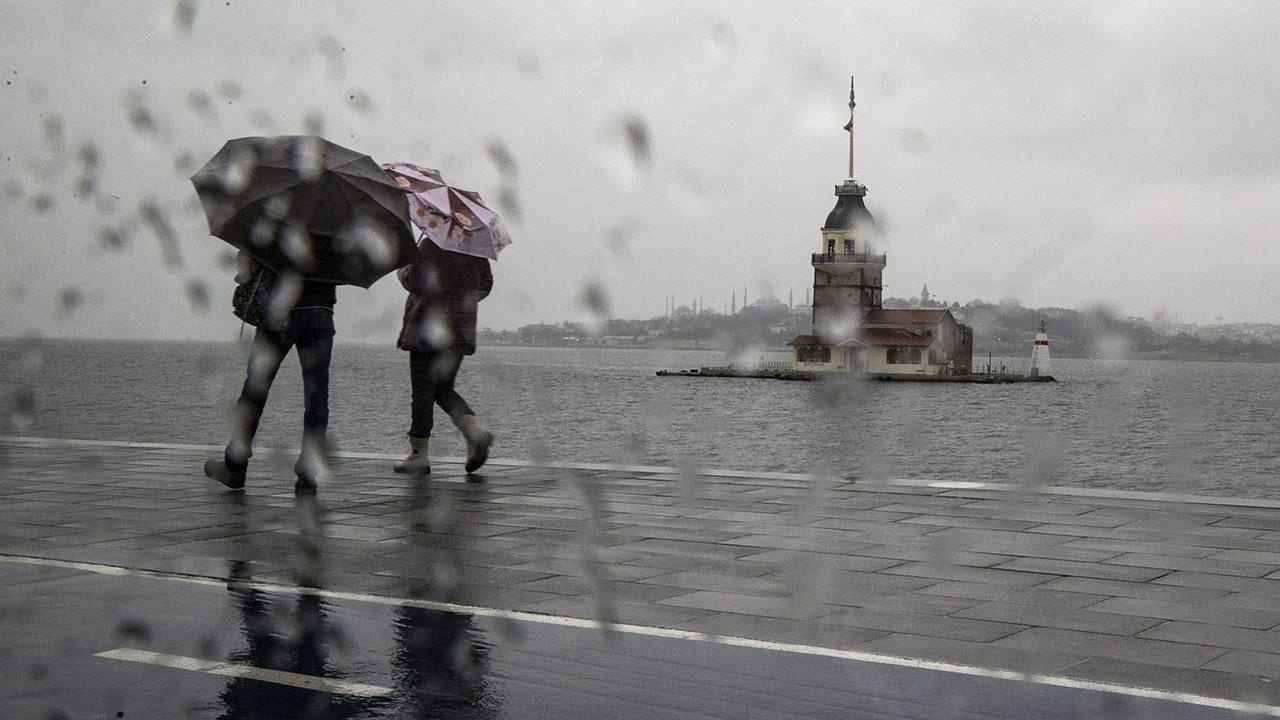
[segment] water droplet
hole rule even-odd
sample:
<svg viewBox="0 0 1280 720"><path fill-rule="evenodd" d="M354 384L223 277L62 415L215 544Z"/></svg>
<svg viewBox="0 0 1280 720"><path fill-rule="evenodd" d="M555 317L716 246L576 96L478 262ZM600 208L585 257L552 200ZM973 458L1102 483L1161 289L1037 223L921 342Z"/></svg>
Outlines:
<svg viewBox="0 0 1280 720"><path fill-rule="evenodd" d="M100 153L93 143L86 142L80 145L76 152L76 159L84 169L88 171L96 169L100 162Z"/></svg>
<svg viewBox="0 0 1280 720"><path fill-rule="evenodd" d="M227 80L219 84L218 92L225 100L236 100L242 98L244 91L242 85L234 81Z"/></svg>
<svg viewBox="0 0 1280 720"><path fill-rule="evenodd" d="M128 121L135 131L145 135L159 135L161 131L158 122L150 110L145 106L142 96L136 93L132 93L125 99Z"/></svg>
<svg viewBox="0 0 1280 720"><path fill-rule="evenodd" d="M130 619L122 619L116 626L115 631L118 638L125 646L138 647L145 646L150 642L151 634L149 626L140 620Z"/></svg>
<svg viewBox="0 0 1280 720"><path fill-rule="evenodd" d="M215 109L211 98L205 92L198 90L192 90L187 97L187 104L189 108L202 117L206 119L213 119L215 116Z"/></svg>
<svg viewBox="0 0 1280 720"><path fill-rule="evenodd" d="M171 269L180 268L183 262L180 250L179 237L167 215L154 200L147 200L140 206L139 213L142 221L155 236L161 246L162 257L166 265Z"/></svg>
<svg viewBox="0 0 1280 720"><path fill-rule="evenodd" d="M63 317L69 317L82 307L84 303L84 297L82 291L76 287L67 287L62 290L59 297L59 314Z"/></svg>
<svg viewBox="0 0 1280 720"><path fill-rule="evenodd" d="M319 176L323 170L324 160L324 146L320 138L312 135L305 135L298 138L293 148L293 165L302 180L310 180Z"/></svg>
<svg viewBox="0 0 1280 720"><path fill-rule="evenodd" d="M17 432L26 432L34 424L37 408L37 401L36 392L33 387L26 386L17 388L13 391L12 406L8 414L9 425Z"/></svg>
<svg viewBox="0 0 1280 720"><path fill-rule="evenodd" d="M635 163L642 166L648 166L652 160L652 147L651 134L647 123L637 115L624 120L623 127L625 138L630 149Z"/></svg>
<svg viewBox="0 0 1280 720"><path fill-rule="evenodd" d="M363 114L367 114L373 111L373 102L370 96L362 91L356 91L349 95L348 101L352 109Z"/></svg>
<svg viewBox="0 0 1280 720"><path fill-rule="evenodd" d="M496 207L504 217L508 218L513 222L518 224L521 220L522 214L519 201L514 187L510 186L504 186L497 189L495 203Z"/></svg>
<svg viewBox="0 0 1280 720"><path fill-rule="evenodd" d="M193 28L197 10L197 4L195 0L175 0L173 11L173 18L175 27L184 32L189 33Z"/></svg>
<svg viewBox="0 0 1280 720"><path fill-rule="evenodd" d="M125 248L128 243L128 237L120 228L112 226L108 226L99 231L99 244L105 249L113 251L119 251Z"/></svg>
<svg viewBox="0 0 1280 720"><path fill-rule="evenodd" d="M199 312L207 312L211 306L211 297L207 284L202 281L193 279L188 282L186 286L186 292L188 300L192 307Z"/></svg>
<svg viewBox="0 0 1280 720"><path fill-rule="evenodd" d="M518 170L516 161L514 156L503 142L498 139L491 139L486 146L486 152L490 159L498 170L504 175L511 178L515 177Z"/></svg>
<svg viewBox="0 0 1280 720"><path fill-rule="evenodd" d="M598 280L590 280L584 286L579 296L579 303L599 319L607 319L610 314L609 302L607 291Z"/></svg>
<svg viewBox="0 0 1280 720"><path fill-rule="evenodd" d="M306 133L316 135L323 135L325 124L323 115L317 111L312 111L307 114L303 124Z"/></svg>

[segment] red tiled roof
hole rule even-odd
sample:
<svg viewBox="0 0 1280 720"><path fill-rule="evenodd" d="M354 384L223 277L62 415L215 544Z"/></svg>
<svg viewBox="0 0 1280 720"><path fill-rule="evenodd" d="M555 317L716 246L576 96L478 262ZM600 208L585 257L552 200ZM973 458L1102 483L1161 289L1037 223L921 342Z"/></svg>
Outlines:
<svg viewBox="0 0 1280 720"><path fill-rule="evenodd" d="M863 328L860 333L860 337L869 345L903 347L927 347L932 344L933 338L899 328Z"/></svg>
<svg viewBox="0 0 1280 720"><path fill-rule="evenodd" d="M933 325L938 324L949 310L945 309L934 309L876 308L867 313L863 320L863 325L902 325L906 324L919 325Z"/></svg>
<svg viewBox="0 0 1280 720"><path fill-rule="evenodd" d="M799 335L795 338L785 344L789 346L820 346L826 344L823 339L815 335Z"/></svg>

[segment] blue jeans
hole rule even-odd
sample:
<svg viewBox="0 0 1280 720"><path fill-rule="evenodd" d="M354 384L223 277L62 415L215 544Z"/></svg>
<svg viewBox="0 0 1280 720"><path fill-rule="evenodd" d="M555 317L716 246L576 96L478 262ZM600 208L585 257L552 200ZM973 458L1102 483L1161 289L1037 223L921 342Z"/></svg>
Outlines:
<svg viewBox="0 0 1280 720"><path fill-rule="evenodd" d="M329 373L334 336L333 313L327 308L304 308L292 311L287 327L279 332L260 328L256 331L246 373L246 378L237 402L233 436L224 456L229 467L243 468L252 454L252 443L274 379L289 349L296 347L302 374L304 394L304 449L310 444L318 449L327 448L326 436L329 413Z"/></svg>
<svg viewBox="0 0 1280 720"><path fill-rule="evenodd" d="M459 349L450 348L434 352L410 351L411 401L411 424L409 436L423 438L429 437L433 428L434 406L438 404L450 417L456 425L463 416L473 414L472 410L463 398L455 391L454 384L463 356Z"/></svg>

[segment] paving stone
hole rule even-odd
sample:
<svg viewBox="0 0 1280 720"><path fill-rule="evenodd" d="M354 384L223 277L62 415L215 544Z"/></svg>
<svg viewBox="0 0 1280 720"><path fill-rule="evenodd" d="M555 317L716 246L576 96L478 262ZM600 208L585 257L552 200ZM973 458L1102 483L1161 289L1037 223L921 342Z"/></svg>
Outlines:
<svg viewBox="0 0 1280 720"><path fill-rule="evenodd" d="M1063 547L1087 549L1093 549L1111 552L1113 556L1128 553L1137 553L1178 557L1206 558L1218 552L1213 548L1190 546L1167 542L1159 543L1154 543L1093 538L1078 538L1065 543Z"/></svg>
<svg viewBox="0 0 1280 720"><path fill-rule="evenodd" d="M903 575L941 580L953 580L996 585L1017 586L1025 586L1036 585L1054 579L1054 575L1011 568L967 567L945 563L927 562L909 562L884 569L883 573L893 575Z"/></svg>
<svg viewBox="0 0 1280 720"><path fill-rule="evenodd" d="M942 564L981 568L993 566L1009 561L1013 556L1002 554L972 552L941 542L930 542L922 544L918 542L904 541L905 542L876 545L857 550L857 554L865 557L898 560L900 565L909 563Z"/></svg>
<svg viewBox="0 0 1280 720"><path fill-rule="evenodd" d="M1015 623L950 617L942 617L920 613L899 612L874 608L851 608L837 611L823 617L823 622L883 631L887 633L909 633L923 636L977 642L992 642L1024 630L1027 626Z"/></svg>
<svg viewBox="0 0 1280 720"><path fill-rule="evenodd" d="M1252 609L1276 612L1280 612L1280 596L1275 595L1259 594L1240 592L1230 592L1205 604L1215 606L1221 606L1229 609L1234 608Z"/></svg>
<svg viewBox="0 0 1280 720"><path fill-rule="evenodd" d="M1104 599L1106 595L1046 589L1044 584L1032 587L997 585L970 582L944 581L917 589L918 593L977 600L1038 606L1050 610L1057 608L1077 609L1095 604Z"/></svg>
<svg viewBox="0 0 1280 720"><path fill-rule="evenodd" d="M621 543L610 548L619 552L644 553L665 553L683 556L706 557L724 559L734 559L758 553L765 549L747 545L730 545L708 542L679 541L656 539L647 539L635 542Z"/></svg>
<svg viewBox="0 0 1280 720"><path fill-rule="evenodd" d="M1099 538L1152 543L1165 543L1176 537L1176 533L1165 530L1155 530L1134 528L1123 525L1111 528L1105 527L1095 527L1065 524L1043 524L1030 528L1026 531L1030 534L1061 535L1078 539L1089 538Z"/></svg>
<svg viewBox="0 0 1280 720"><path fill-rule="evenodd" d="M1204 669L1239 675L1271 678L1280 677L1280 652L1263 652L1240 650L1232 650L1225 653L1204 665ZM1280 688L1272 694L1270 702L1275 702L1280 699Z"/></svg>
<svg viewBox="0 0 1280 720"><path fill-rule="evenodd" d="M1158 689L1177 694L1198 695L1204 697L1274 705L1280 698L1280 690L1260 679L1242 674L1229 674L1208 666L1199 669L1171 667L1157 664L1102 658L1091 658L1061 670L1059 674L1066 677L1134 687ZM1110 702L1108 715L1112 717L1130 717L1124 700Z"/></svg>
<svg viewBox="0 0 1280 720"><path fill-rule="evenodd" d="M1270 652L1280 648L1280 632L1259 631L1221 625L1178 621L1167 621L1141 633L1141 637L1150 639L1172 641L1189 644L1197 644L1219 648Z"/></svg>
<svg viewBox="0 0 1280 720"><path fill-rule="evenodd" d="M1039 524L1038 522L1017 520L997 517L967 516L962 516L939 514L941 515L917 515L898 521L902 524L920 524L953 528L975 528L1010 531L1026 530Z"/></svg>
<svg viewBox="0 0 1280 720"><path fill-rule="evenodd" d="M1280 518L1273 513L1269 513L1267 516L1253 517L1234 516L1222 519L1215 524L1227 527L1272 531L1280 531Z"/></svg>
<svg viewBox="0 0 1280 720"><path fill-rule="evenodd" d="M1115 615L1094 611L1093 607L1086 610L1063 608L1049 608L1033 605L999 602L986 602L954 613L954 617L962 617L987 620L997 620L1033 626L1066 629L1126 636L1133 635L1159 624L1161 620L1131 615Z"/></svg>
<svg viewBox="0 0 1280 720"><path fill-rule="evenodd" d="M689 593L689 588L662 586L663 585L612 581L605 577L595 578L576 576L555 576L528 581L513 585L514 589L527 590L548 593L617 599L651 602Z"/></svg>
<svg viewBox="0 0 1280 720"><path fill-rule="evenodd" d="M1163 555L1130 553L1114 557L1106 561L1109 564L1169 570L1187 570L1226 575L1236 575L1246 577L1261 577L1280 569L1276 566L1209 558L1208 559L1177 557Z"/></svg>
<svg viewBox="0 0 1280 720"><path fill-rule="evenodd" d="M639 584L652 584L678 588L739 593L759 596L788 597L793 594L795 587L774 577L762 576L748 576L701 572L691 572L679 571L648 577L635 581Z"/></svg>
<svg viewBox="0 0 1280 720"><path fill-rule="evenodd" d="M1280 569L1280 544L1276 544L1276 549L1272 551L1264 551L1240 549L1222 550L1209 556L1210 560L1218 560L1230 562L1249 563L1270 566L1273 570Z"/></svg>
<svg viewBox="0 0 1280 720"><path fill-rule="evenodd" d="M1130 661L1172 667L1197 668L1222 654L1223 648L1183 642L1121 636L1059 628L1033 627L994 640L998 646L1031 650L1052 648L1065 653Z"/></svg>
<svg viewBox="0 0 1280 720"><path fill-rule="evenodd" d="M758 549L788 549L792 550L855 553L875 547L874 543L859 542L849 539L841 541L838 540L773 536L754 534L719 541L724 545L738 545Z"/></svg>
<svg viewBox="0 0 1280 720"><path fill-rule="evenodd" d="M922 594L912 592L894 594L886 593L868 594L862 598L853 598L847 595L841 596L838 601L828 594L822 596L828 606L850 606L874 610L882 610L899 613L962 617L961 612L981 603L979 600Z"/></svg>
<svg viewBox="0 0 1280 720"><path fill-rule="evenodd" d="M1133 581L1138 582L1146 582L1167 574L1167 570L1114 565L1106 563L1090 563L1038 558L1017 558L997 566L997 569L1034 573Z"/></svg>
<svg viewBox="0 0 1280 720"><path fill-rule="evenodd" d="M1255 594L1271 594L1280 593L1280 576L1259 578L1235 576L1189 571L1175 571L1159 577L1155 582L1162 584L1227 591L1241 592Z"/></svg>
<svg viewBox="0 0 1280 720"><path fill-rule="evenodd" d="M827 614L825 610L815 604L802 602L793 596L783 598L754 596L734 593L699 590L660 600L659 604L729 613L796 620L812 620Z"/></svg>
<svg viewBox="0 0 1280 720"><path fill-rule="evenodd" d="M836 569L865 572L874 572L895 565L901 564L901 560L894 558L868 557L859 555L805 552L790 550L771 550L738 558L743 562L777 565L786 564L807 563L816 567L832 570Z"/></svg>
<svg viewBox="0 0 1280 720"><path fill-rule="evenodd" d="M1121 614L1168 620L1177 620L1259 630L1267 630L1280 626L1280 611L1260 610L1225 606L1219 603L1201 605L1127 598L1108 598L1088 607L1092 612Z"/></svg>
<svg viewBox="0 0 1280 720"><path fill-rule="evenodd" d="M1059 577L1037 586L1042 589L1154 600L1185 603L1202 603L1226 596L1229 590L1223 589L1176 586L1172 584L1136 582L1085 577Z"/></svg>

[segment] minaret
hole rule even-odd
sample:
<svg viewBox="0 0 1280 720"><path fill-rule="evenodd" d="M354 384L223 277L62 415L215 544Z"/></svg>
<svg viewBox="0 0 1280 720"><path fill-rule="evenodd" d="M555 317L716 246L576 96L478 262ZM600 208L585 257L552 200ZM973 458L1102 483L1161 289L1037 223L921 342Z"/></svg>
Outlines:
<svg viewBox="0 0 1280 720"><path fill-rule="evenodd" d="M849 104L849 121L843 128L849 133L848 176L835 190L837 202L821 229L822 244L820 252L813 254L811 262L814 268L813 333L833 345L853 335L866 312L882 306L882 276L886 261L885 255L876 255L873 238L877 224L863 202L868 189L856 181L854 161L854 120L855 98L852 77Z"/></svg>

